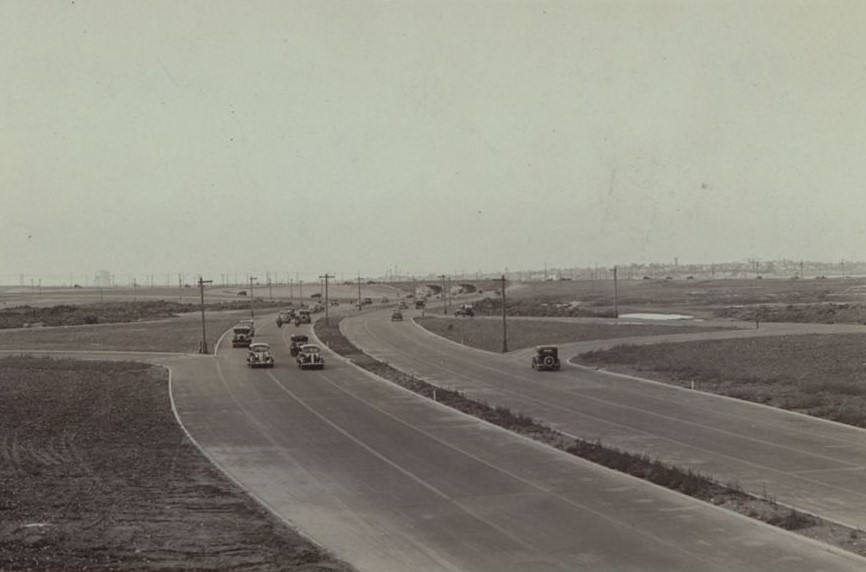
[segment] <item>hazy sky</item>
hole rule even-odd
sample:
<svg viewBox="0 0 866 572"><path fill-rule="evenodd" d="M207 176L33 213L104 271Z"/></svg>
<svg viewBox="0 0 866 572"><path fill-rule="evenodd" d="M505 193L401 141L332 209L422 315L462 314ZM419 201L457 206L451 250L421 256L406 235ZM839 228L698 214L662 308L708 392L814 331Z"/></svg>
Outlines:
<svg viewBox="0 0 866 572"><path fill-rule="evenodd" d="M866 2L852 1L471 1L92 1L3 0L0 4L0 281L17 281L18 276L78 276L104 269L121 276L174 273L293 272L311 276L323 273L456 272L659 261L701 262L778 258L863 261L866 242Z"/></svg>

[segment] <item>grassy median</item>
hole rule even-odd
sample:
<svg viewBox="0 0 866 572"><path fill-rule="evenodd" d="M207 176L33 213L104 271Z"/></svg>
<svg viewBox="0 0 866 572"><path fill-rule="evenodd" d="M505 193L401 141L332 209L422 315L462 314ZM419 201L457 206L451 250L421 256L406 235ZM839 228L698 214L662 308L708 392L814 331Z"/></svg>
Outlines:
<svg viewBox="0 0 866 572"><path fill-rule="evenodd" d="M734 484L724 484L691 470L678 468L649 457L626 452L603 444L570 437L526 416L502 407L496 407L468 398L460 392L442 388L396 369L363 353L342 334L338 322L334 321L327 325L321 320L315 324L315 333L330 349L348 358L355 364L415 393L506 429L606 467L628 474L759 520L866 556L866 536L861 531L826 522L814 516L778 504L771 499L761 498L747 493Z"/></svg>

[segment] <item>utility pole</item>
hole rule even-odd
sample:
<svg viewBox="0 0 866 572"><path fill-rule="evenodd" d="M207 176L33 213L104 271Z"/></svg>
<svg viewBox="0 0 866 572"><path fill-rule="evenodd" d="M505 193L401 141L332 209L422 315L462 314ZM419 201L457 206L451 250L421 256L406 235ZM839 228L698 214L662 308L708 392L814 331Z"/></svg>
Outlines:
<svg viewBox="0 0 866 572"><path fill-rule="evenodd" d="M200 276L198 282L200 293L200 302L201 320L202 336L199 353L204 354L208 354L208 350L206 334L205 308L204 303L204 285L212 283L212 280L204 280L202 276Z"/></svg>
<svg viewBox="0 0 866 572"><path fill-rule="evenodd" d="M330 278L334 278L334 275L331 275L326 272L325 274L319 277L319 278L324 280L324 301L325 321L325 325L328 326L329 324L329 319L328 315L329 311L328 288L328 282Z"/></svg>
<svg viewBox="0 0 866 572"><path fill-rule="evenodd" d="M254 282L257 278L253 276L249 276L250 292L250 318L254 320Z"/></svg>
<svg viewBox="0 0 866 572"><path fill-rule="evenodd" d="M272 282L270 274L270 272L268 272L267 277L267 283L269 295L269 299L273 301L272 288Z"/></svg>
<svg viewBox="0 0 866 572"><path fill-rule="evenodd" d="M361 280L360 273L358 273L357 281L358 289L358 310L362 309L363 303L362 305L361 288Z"/></svg>
<svg viewBox="0 0 866 572"><path fill-rule="evenodd" d="M439 276L442 281L442 287L443 309L443 314L446 315L448 314L447 299L446 281L446 276L447 275L443 274Z"/></svg>
<svg viewBox="0 0 866 572"><path fill-rule="evenodd" d="M614 308L615 318L619 318L618 305L618 293L617 270L617 266L614 266L613 270L614 290Z"/></svg>
<svg viewBox="0 0 866 572"><path fill-rule="evenodd" d="M507 336L506 307L506 279L504 273L501 278L502 284L501 296L502 306L502 353L508 353Z"/></svg>

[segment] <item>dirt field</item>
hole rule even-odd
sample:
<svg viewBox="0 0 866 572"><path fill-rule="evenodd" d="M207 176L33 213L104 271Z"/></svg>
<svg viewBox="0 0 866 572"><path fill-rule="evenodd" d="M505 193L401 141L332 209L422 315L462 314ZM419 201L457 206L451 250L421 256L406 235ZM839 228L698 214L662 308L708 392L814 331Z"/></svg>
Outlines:
<svg viewBox="0 0 866 572"><path fill-rule="evenodd" d="M165 370L135 363L7 358L0 362L0 570L64 571L69 570L154 570L347 571L351 569L280 523L225 478L195 448L176 423L170 408Z"/></svg>

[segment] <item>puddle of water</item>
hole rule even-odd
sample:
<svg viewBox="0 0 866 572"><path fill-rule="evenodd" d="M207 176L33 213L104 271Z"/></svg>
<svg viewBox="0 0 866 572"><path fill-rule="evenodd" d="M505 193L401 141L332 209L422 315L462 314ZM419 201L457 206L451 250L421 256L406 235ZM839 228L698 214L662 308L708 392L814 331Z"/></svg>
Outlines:
<svg viewBox="0 0 866 572"><path fill-rule="evenodd" d="M621 314L619 318L631 319L654 320L689 320L694 318L690 315L674 314L650 313L631 313L629 314Z"/></svg>

